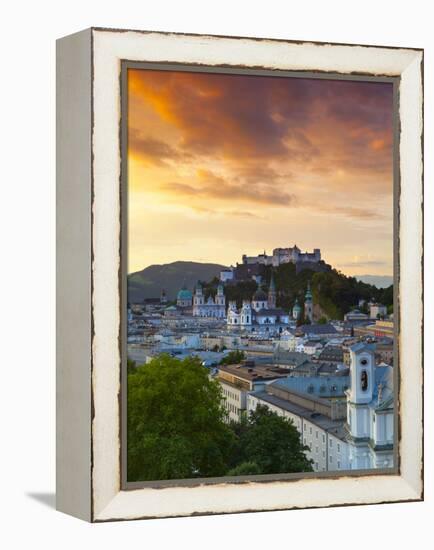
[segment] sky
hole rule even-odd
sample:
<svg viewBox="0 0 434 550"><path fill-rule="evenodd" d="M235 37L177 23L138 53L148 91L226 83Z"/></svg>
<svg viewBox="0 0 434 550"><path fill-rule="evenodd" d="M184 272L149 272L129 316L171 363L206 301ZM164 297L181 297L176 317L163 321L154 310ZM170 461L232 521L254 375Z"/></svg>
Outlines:
<svg viewBox="0 0 434 550"><path fill-rule="evenodd" d="M393 122L393 84L306 78L258 76L128 69L128 271L133 272L151 265L183 260L234 265L241 260L242 254L253 255L296 244L302 251L320 248L325 261L346 274L392 275L393 269Z"/></svg>

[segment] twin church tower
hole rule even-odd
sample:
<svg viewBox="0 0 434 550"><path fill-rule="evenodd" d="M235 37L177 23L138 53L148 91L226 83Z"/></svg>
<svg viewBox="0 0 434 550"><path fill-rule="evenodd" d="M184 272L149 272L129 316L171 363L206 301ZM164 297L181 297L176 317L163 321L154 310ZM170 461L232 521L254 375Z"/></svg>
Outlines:
<svg viewBox="0 0 434 550"><path fill-rule="evenodd" d="M210 317L222 319L226 317L226 298L224 292L224 287L222 283L218 284L217 293L214 299L211 295L205 300L202 286L199 281L195 288L192 302L193 310L193 316L202 317ZM267 295L261 288L257 290L249 302L248 307L257 312L265 310L276 310L277 293L273 274L272 273L269 287ZM311 288L308 282L304 303L304 317L313 323L313 302ZM293 319L297 321L301 318L302 309L297 299L291 312ZM229 302L229 311L236 309L236 304L233 302ZM243 307L247 306L246 299L243 303Z"/></svg>

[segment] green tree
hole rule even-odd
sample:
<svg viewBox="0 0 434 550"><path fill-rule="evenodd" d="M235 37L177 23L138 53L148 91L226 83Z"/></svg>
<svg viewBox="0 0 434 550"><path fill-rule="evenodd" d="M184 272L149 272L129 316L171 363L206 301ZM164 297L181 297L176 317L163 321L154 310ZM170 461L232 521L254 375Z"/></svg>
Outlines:
<svg viewBox="0 0 434 550"><path fill-rule="evenodd" d="M228 353L220 362L221 365L228 365L237 364L241 362L241 361L245 359L245 354L243 351L239 350L235 350Z"/></svg>
<svg viewBox="0 0 434 550"><path fill-rule="evenodd" d="M327 324L327 318L323 316L319 318L318 323L319 324Z"/></svg>
<svg viewBox="0 0 434 550"><path fill-rule="evenodd" d="M224 423L225 412L222 406L222 394L218 382L210 379L207 369L202 366L198 358L189 357L181 361L166 355L160 355L147 364L140 366L128 374L127 429L128 465L128 481L139 481L216 476L224 475L228 468L228 462L235 436L228 425Z"/></svg>
<svg viewBox="0 0 434 550"><path fill-rule="evenodd" d="M262 474L258 465L254 462L251 461L247 461L242 463L228 471L226 475L231 476L254 475Z"/></svg>
<svg viewBox="0 0 434 550"><path fill-rule="evenodd" d="M260 405L247 418L234 428L237 438L237 444L234 448L234 460L239 463L239 468L247 462L257 464L260 474L269 474L303 472L312 471L312 462L306 457L305 451L309 449L301 444L299 432L291 421L278 415L270 410L265 406ZM235 464L230 471L236 470Z"/></svg>

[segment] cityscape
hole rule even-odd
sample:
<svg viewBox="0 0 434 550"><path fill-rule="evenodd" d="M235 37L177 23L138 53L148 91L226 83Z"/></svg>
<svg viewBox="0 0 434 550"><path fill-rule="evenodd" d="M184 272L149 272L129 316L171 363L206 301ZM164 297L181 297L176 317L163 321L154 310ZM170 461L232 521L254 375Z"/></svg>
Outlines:
<svg viewBox="0 0 434 550"><path fill-rule="evenodd" d="M127 211L127 364L126 417L128 482L242 477L284 474L320 475L387 470L396 467L394 385L397 365L394 330L393 179L393 85L388 82L266 74L203 71L168 67L127 69Z"/></svg>
<svg viewBox="0 0 434 550"><path fill-rule="evenodd" d="M132 365L150 364L163 354L181 362L190 357L195 357L219 387L221 404L224 410L224 423L241 423L261 406L290 422L297 429L302 447L313 472L333 472L394 467L394 402L393 379L394 348L393 307L368 297L373 288L360 282L361 294L342 319L332 319L321 305L324 301L318 288L322 277L335 271L321 259L321 251L301 252L296 245L288 248L276 248L269 257L264 253L254 257L243 256L235 267L225 268L211 281L198 281L192 289L181 283L176 298L170 299L162 288L160 295L135 303L128 303L128 357ZM291 307L280 307L286 290L275 283L281 268L293 268L294 277L301 276L307 282L302 291L293 295ZM236 290L248 285L254 290L249 298L243 298Z"/></svg>

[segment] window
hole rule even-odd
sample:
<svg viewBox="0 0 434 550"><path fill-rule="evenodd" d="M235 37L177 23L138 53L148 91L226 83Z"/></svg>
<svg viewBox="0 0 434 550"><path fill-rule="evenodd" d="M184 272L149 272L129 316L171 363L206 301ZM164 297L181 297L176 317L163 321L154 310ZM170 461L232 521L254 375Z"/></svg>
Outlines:
<svg viewBox="0 0 434 550"><path fill-rule="evenodd" d="M312 427L310 427L310 431L309 429L310 432L310 435L312 435Z"/></svg>
<svg viewBox="0 0 434 550"><path fill-rule="evenodd" d="M330 447L334 446L333 445L333 440L330 439L329 444Z"/></svg>
<svg viewBox="0 0 434 550"><path fill-rule="evenodd" d="M360 377L361 383L361 387L362 391L367 391L368 387L368 375L366 370L363 370L361 374L361 379ZM362 360L362 362L365 361L367 360Z"/></svg>
<svg viewBox="0 0 434 550"><path fill-rule="evenodd" d="M318 453L319 449L318 450L318 446L315 447L315 452Z"/></svg>
<svg viewBox="0 0 434 550"><path fill-rule="evenodd" d="M340 469L340 461L337 461L337 468Z"/></svg>
<svg viewBox="0 0 434 550"><path fill-rule="evenodd" d="M333 461L333 457L331 456L330 455L329 459L330 465Z"/></svg>
<svg viewBox="0 0 434 550"><path fill-rule="evenodd" d="M319 436L318 431L317 429L316 431L316 438L317 440Z"/></svg>
<svg viewBox="0 0 434 550"><path fill-rule="evenodd" d="M337 451L340 452L340 444L337 444Z"/></svg>

